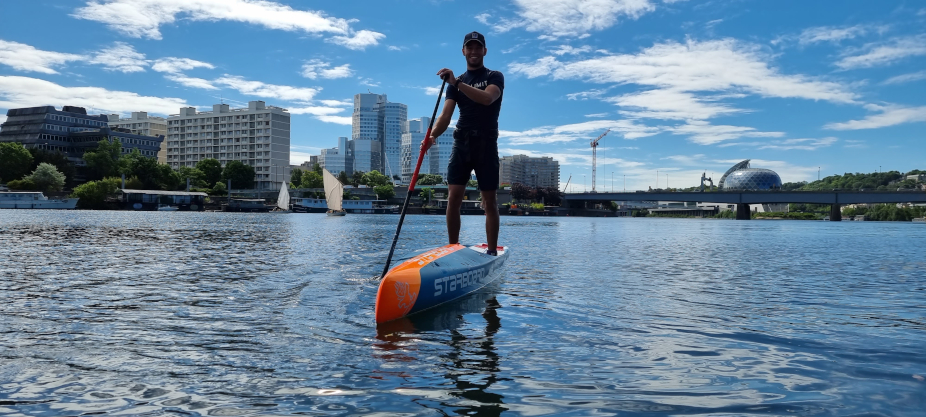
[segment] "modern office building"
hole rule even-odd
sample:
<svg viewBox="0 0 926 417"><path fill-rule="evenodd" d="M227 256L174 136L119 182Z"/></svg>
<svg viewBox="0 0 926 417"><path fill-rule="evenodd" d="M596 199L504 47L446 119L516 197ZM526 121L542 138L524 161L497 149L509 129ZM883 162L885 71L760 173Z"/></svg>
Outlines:
<svg viewBox="0 0 926 417"><path fill-rule="evenodd" d="M402 136L400 161L401 171L401 181L406 184L410 183L419 153L420 145L424 139L430 121L430 117L422 117L418 119L407 120L405 132ZM449 127L438 139L438 143L432 146L424 156L419 174L434 174L441 175L446 181L447 173L447 168L453 144L453 127Z"/></svg>
<svg viewBox="0 0 926 417"><path fill-rule="evenodd" d="M107 115L88 115L84 107L64 106L61 111L52 106L41 106L28 108L10 109L7 113L7 119L0 127L0 142L18 142L27 148L35 148L53 152L60 151L73 163L78 166L84 166L83 154L87 151L96 149L98 142L103 139L118 140L122 143L122 153L128 153L137 148L141 154L147 157L156 158L165 136L151 136L134 133L123 129L109 127Z"/></svg>
<svg viewBox="0 0 926 417"><path fill-rule="evenodd" d="M320 167L327 170L336 176L342 171L349 175L353 175L353 159L350 146L350 142L347 137L338 137L338 147L327 149L323 149L318 159Z"/></svg>
<svg viewBox="0 0 926 417"><path fill-rule="evenodd" d="M559 188L559 184L560 172L558 162L551 157L530 157L525 155L501 156L499 163L499 167L500 183L506 183L510 184L519 183L523 184L529 187L554 187Z"/></svg>
<svg viewBox="0 0 926 417"><path fill-rule="evenodd" d="M121 118L119 114L112 114L108 115L108 123L109 127L114 127L123 129L132 133L148 136L167 136L167 120L161 117L149 116L147 112L132 112L130 118ZM167 163L167 141L161 141L161 148L157 154L158 163Z"/></svg>
<svg viewBox="0 0 926 417"><path fill-rule="evenodd" d="M401 142L407 118L407 105L388 102L387 95L373 94L355 94L354 99L354 108L352 116L352 132L350 144L353 160L353 171L359 171L368 172L372 170L379 171L390 177L400 174L401 154Z"/></svg>
<svg viewBox="0 0 926 417"><path fill-rule="evenodd" d="M184 166L193 167L199 161L209 158L218 159L224 167L228 162L236 160L255 168L255 186L259 189L279 190L281 184L290 182L290 114L286 109L267 105L262 101L250 101L247 108L232 109L226 104L215 104L212 111L199 112L193 107L180 108L180 113L168 116L167 149L167 163L175 169Z"/></svg>

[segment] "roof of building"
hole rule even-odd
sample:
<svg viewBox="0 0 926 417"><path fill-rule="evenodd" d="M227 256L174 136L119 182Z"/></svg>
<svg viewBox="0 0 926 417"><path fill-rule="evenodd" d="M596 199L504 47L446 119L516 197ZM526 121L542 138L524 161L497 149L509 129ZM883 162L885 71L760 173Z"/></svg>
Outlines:
<svg viewBox="0 0 926 417"><path fill-rule="evenodd" d="M119 190L126 194L139 194L160 195L195 196L207 196L208 194L201 192L172 191L156 190L146 190L124 189Z"/></svg>

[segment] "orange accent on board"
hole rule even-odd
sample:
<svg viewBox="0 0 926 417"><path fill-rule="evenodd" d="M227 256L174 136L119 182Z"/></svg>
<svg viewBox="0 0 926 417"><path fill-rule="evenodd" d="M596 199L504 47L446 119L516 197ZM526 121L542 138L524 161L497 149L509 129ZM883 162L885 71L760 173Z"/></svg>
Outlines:
<svg viewBox="0 0 926 417"><path fill-rule="evenodd" d="M458 244L451 244L436 248L414 257L397 266L388 272L381 282L376 298L375 313L376 322L381 323L403 317L411 311L419 294L421 285L420 268L441 257L467 247Z"/></svg>

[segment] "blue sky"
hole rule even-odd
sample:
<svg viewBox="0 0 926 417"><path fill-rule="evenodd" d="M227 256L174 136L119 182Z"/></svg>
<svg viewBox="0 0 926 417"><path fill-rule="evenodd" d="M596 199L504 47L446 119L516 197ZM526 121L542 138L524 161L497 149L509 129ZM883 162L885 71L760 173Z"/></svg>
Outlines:
<svg viewBox="0 0 926 417"><path fill-rule="evenodd" d="M80 105L99 113L143 111L158 115L174 114L185 105L209 108L221 98L234 106L259 99L292 111L292 164L297 164L349 134L351 98L355 93L371 91L408 105L410 118L431 115L440 81L434 74L442 67L465 70L460 46L463 34L476 29L487 36L486 66L506 73L506 89L500 120L500 153L551 156L560 161L563 184L571 174L573 191L591 187L591 140L610 128L598 151L598 189L622 188L643 189L657 186L694 186L703 171L716 178L735 161L753 158L753 166L775 169L785 181L815 180L819 169L823 176L848 172L926 169L926 1L805 1L563 0L467 1L385 0L361 2L205 0L4 1L0 2L0 109L41 105Z"/></svg>

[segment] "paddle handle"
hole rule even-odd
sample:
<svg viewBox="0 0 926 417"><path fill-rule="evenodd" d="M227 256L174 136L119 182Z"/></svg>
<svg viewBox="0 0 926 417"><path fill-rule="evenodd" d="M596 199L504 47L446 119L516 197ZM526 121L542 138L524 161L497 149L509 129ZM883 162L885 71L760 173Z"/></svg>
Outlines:
<svg viewBox="0 0 926 417"><path fill-rule="evenodd" d="M422 164L423 158L430 146L421 146L415 169L413 174L411 180L402 209L400 213L400 217L384 268L382 273L380 279L384 278L388 272L397 242L410 201L411 196L418 178L420 169ZM444 89L446 85L446 80L442 82L437 100L424 140L426 141L430 140L431 133L435 120L436 115Z"/></svg>

